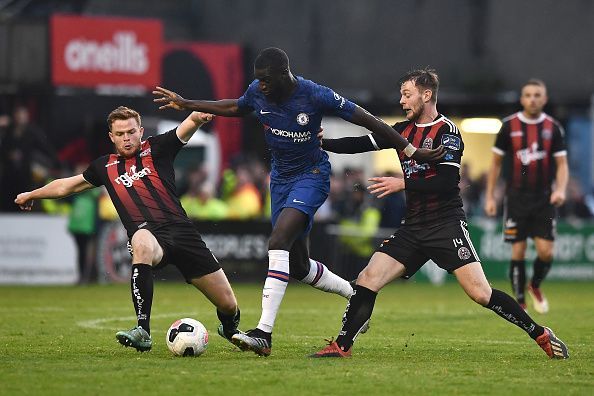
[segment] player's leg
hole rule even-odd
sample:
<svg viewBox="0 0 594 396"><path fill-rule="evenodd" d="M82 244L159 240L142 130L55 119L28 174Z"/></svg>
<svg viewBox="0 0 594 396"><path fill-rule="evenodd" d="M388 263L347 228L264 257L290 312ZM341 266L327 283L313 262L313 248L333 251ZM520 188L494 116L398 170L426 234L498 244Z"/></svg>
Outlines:
<svg viewBox="0 0 594 396"><path fill-rule="evenodd" d="M525 294L526 282L525 253L527 245L527 240L512 242L512 252L509 270L509 276L511 283L513 293L516 299L523 309L526 309Z"/></svg>
<svg viewBox="0 0 594 396"><path fill-rule="evenodd" d="M237 334L232 337L232 341L242 349L249 349L262 356L268 356L271 352L271 339L275 320L287 287L290 271L289 259L291 247L297 238L305 232L309 219L307 215L301 211L287 206L281 210L274 224L269 243L269 267L262 294L262 311L260 320L256 328L248 331L244 334Z"/></svg>
<svg viewBox="0 0 594 396"><path fill-rule="evenodd" d="M378 292L382 288L391 281L402 276L406 270L403 264L398 261L387 254L382 252L375 252L371 258L367 266L362 270L357 279L354 289L354 293L350 299L344 314L342 327L337 338L325 348L314 354L310 357L346 357L351 355L351 348L358 336L366 326L371 317Z"/></svg>
<svg viewBox="0 0 594 396"><path fill-rule="evenodd" d="M550 358L568 358L568 353L567 348L563 342L555 337L554 333L549 329L541 326L534 321L522 308L514 298L499 290L491 288L486 278L480 263L474 262L463 266L455 270L454 273L458 281L468 296L479 304L495 312L496 314L525 331L530 337L536 341L539 345L547 354Z"/></svg>
<svg viewBox="0 0 594 396"><path fill-rule="evenodd" d="M236 298L227 277L221 268L216 271L196 278L191 279L190 283L203 293L213 304L217 309L217 315L221 323L218 330L220 335L231 341L232 336L240 332L238 328L240 320L240 312Z"/></svg>
<svg viewBox="0 0 594 396"><path fill-rule="evenodd" d="M531 203L527 203L525 199L512 193L505 199L504 230L504 241L511 244L511 259L509 269L509 276L511 283L512 291L516 299L523 309L526 309L525 295L526 281L526 268L525 258L527 231L529 226L528 217L530 213Z"/></svg>
<svg viewBox="0 0 594 396"><path fill-rule="evenodd" d="M290 251L290 273L292 277L315 288L326 292L338 294L348 299L353 293L353 289L350 283L332 272L323 263L309 258L309 238L306 236L302 236L295 241Z"/></svg>
<svg viewBox="0 0 594 396"><path fill-rule="evenodd" d="M553 259L554 246L554 242L553 240L536 237L534 239L537 255L533 265L533 275L528 290L529 293L532 298L534 309L539 313L547 313L549 309L548 301L541 289L541 282L545 279L551 268Z"/></svg>
<svg viewBox="0 0 594 396"><path fill-rule="evenodd" d="M132 301L134 306L137 317L137 326L129 331L121 331L116 333L116 337L120 343L126 346L131 346L140 351L150 350L152 345L150 337L150 317L152 305L153 293L153 281L152 266L158 264L163 257L163 250L154 235L149 231L145 229L141 229L134 234L131 240L132 255L131 288Z"/></svg>

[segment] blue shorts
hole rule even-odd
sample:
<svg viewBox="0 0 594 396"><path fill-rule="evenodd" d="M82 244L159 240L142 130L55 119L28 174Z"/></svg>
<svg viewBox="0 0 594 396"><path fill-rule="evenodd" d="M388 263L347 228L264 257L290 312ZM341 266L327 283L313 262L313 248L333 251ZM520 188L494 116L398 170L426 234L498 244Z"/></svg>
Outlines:
<svg viewBox="0 0 594 396"><path fill-rule="evenodd" d="M306 214L309 219L304 235L310 232L313 224L313 219L314 215L320 206L324 203L328 196L330 188L330 165L324 165L314 169L287 182L271 181L270 185L271 197L271 217L273 228L283 208L294 208Z"/></svg>

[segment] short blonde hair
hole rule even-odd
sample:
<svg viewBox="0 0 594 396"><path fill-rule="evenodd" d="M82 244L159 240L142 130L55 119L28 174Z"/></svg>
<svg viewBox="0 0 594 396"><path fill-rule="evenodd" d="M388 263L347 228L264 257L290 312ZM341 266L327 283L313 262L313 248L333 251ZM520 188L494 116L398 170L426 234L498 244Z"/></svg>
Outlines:
<svg viewBox="0 0 594 396"><path fill-rule="evenodd" d="M113 110L108 116L107 121L110 132L112 129L112 125L115 120L127 120L133 117L137 122L140 127L141 125L141 119L140 114L136 111L130 108L124 106L120 106Z"/></svg>

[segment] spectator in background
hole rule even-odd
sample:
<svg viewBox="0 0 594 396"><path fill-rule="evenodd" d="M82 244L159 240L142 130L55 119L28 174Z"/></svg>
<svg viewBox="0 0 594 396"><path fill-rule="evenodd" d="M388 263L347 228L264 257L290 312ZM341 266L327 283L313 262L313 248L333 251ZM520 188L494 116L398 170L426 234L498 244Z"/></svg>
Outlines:
<svg viewBox="0 0 594 396"><path fill-rule="evenodd" d="M485 213L489 216L496 216L496 202L494 198L494 189L500 174L504 157L508 160L510 171L506 178L507 183L504 238L506 242L511 243L512 256L510 266L510 275L513 291L518 302L525 308L526 271L525 266L525 257L528 237L533 238L537 253L533 266L533 275L527 289L532 298L534 309L541 314L549 311L548 301L540 287L552 267L557 212L556 208L565 202L569 173L564 131L559 122L542 111L548 100L546 86L541 80L531 79L522 86L520 99L522 110L504 119L493 148L492 164L488 175L485 202Z"/></svg>
<svg viewBox="0 0 594 396"><path fill-rule="evenodd" d="M45 133L30 121L30 116L27 108L19 105L15 108L11 125L6 128L0 149L0 167L1 171L0 188L0 211L13 212L19 211L19 207L14 202L14 197L22 191L31 190L35 185L33 172L35 163L41 165L35 169L40 174L36 177L44 181L52 169L59 167L56 154ZM6 123L5 116L2 123Z"/></svg>
<svg viewBox="0 0 594 396"><path fill-rule="evenodd" d="M241 220L257 218L261 215L262 207L262 198L260 192L254 183L254 180L249 167L245 164L241 164L236 167L235 173L236 181L235 188L227 200L228 208L228 218Z"/></svg>
<svg viewBox="0 0 594 396"><path fill-rule="evenodd" d="M85 284L97 281L98 272L94 255L95 237L97 232L98 218L98 200L101 193L101 189L90 189L73 196L71 210L68 223L68 230L73 236L75 240L77 248L77 258L79 273L79 284ZM75 174L82 173L86 168L85 164L80 164L75 167Z"/></svg>
<svg viewBox="0 0 594 396"><path fill-rule="evenodd" d="M189 218L196 220L208 220L215 221L225 219L228 215L228 207L226 203L214 196L215 188L206 179L204 169L197 168L189 171L187 175L188 189L185 194L181 196L180 201Z"/></svg>

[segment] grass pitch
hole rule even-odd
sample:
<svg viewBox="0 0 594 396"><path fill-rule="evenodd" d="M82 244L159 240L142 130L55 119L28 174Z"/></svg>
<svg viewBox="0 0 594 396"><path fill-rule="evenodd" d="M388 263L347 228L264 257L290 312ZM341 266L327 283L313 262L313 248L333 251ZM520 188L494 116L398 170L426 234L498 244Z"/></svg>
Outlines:
<svg viewBox="0 0 594 396"><path fill-rule="evenodd" d="M396 283L385 288L379 295L369 332L359 337L351 359L311 359L306 356L324 346L324 339L337 335L346 300L297 284L290 284L275 326L272 356L263 359L250 352L241 352L216 334L217 319L214 309L201 294L186 284L156 283L152 321L153 350L145 354L120 346L113 335L118 330L131 328L135 323L128 285L77 287L0 287L0 394L71 395L141 395L192 394L205 395L414 394L506 394L514 395L594 394L594 283L547 283L545 287L552 311L545 315L533 314L537 321L552 328L568 345L571 358L566 361L551 361L524 332L468 299L455 282L439 287L416 283ZM165 331L174 320L186 316L193 317L204 323L211 335L206 354L197 358L173 357L165 345ZM235 284L234 288L242 309L242 329L254 327L259 319L261 286ZM494 286L507 291L507 283Z"/></svg>

